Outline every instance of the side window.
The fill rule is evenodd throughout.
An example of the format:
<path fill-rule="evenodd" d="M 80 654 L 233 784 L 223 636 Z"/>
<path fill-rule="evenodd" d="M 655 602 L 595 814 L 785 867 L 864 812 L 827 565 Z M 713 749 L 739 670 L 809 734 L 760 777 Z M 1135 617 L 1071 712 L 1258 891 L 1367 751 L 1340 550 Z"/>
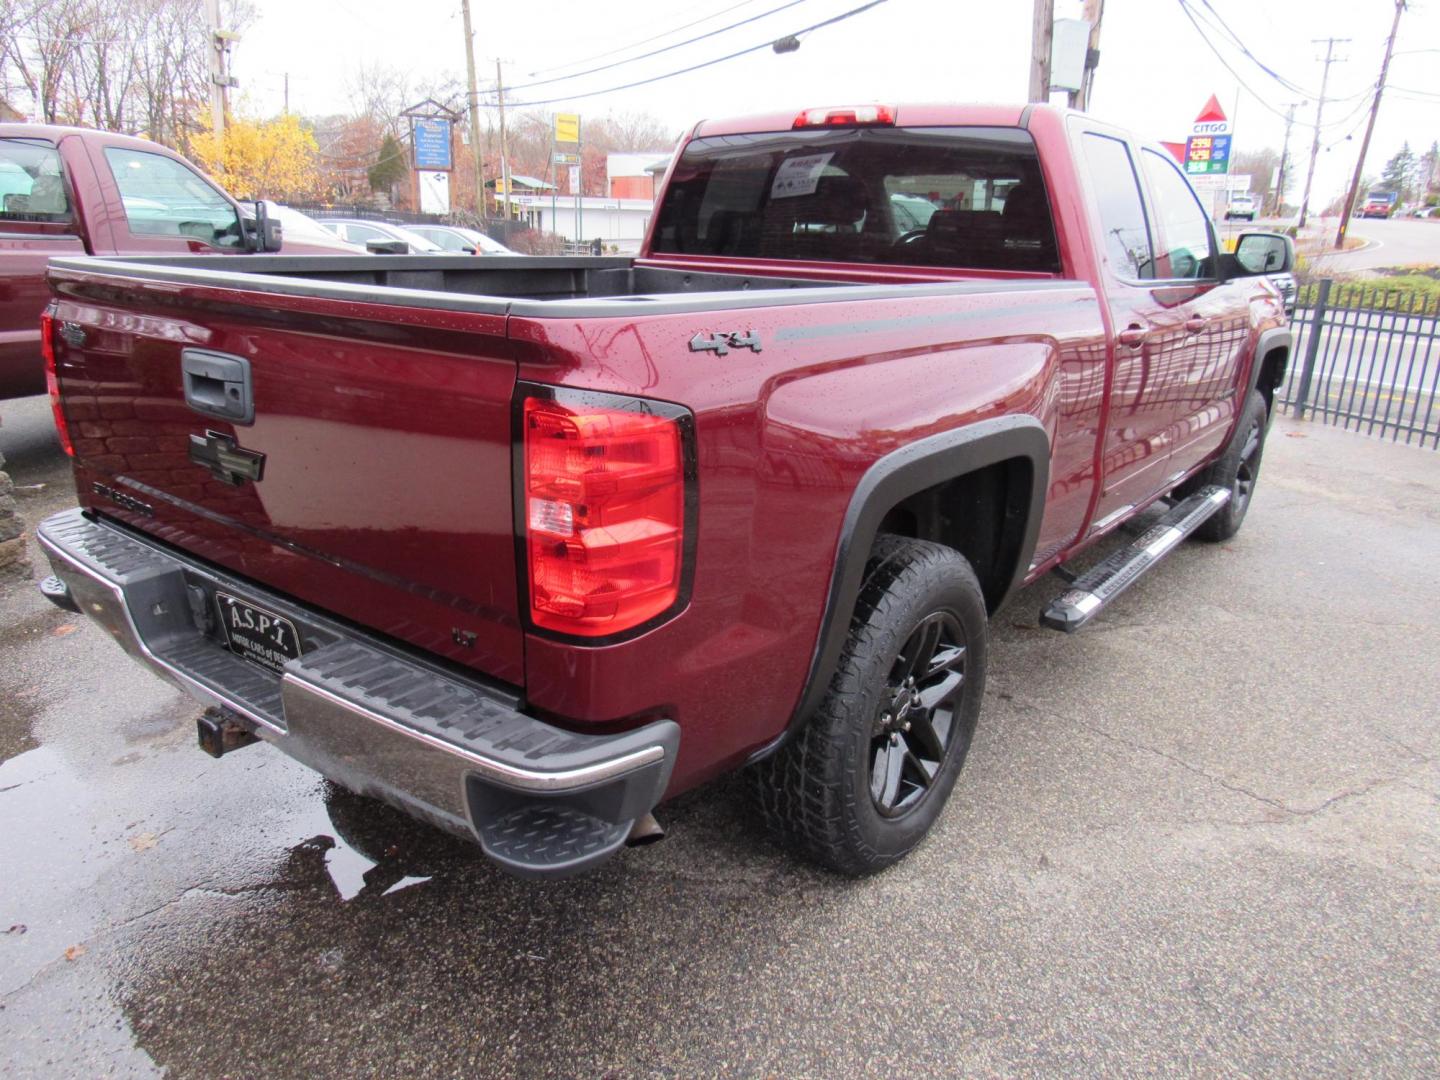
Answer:
<path fill-rule="evenodd" d="M 107 146 L 105 156 L 121 195 L 124 211 L 130 230 L 136 234 L 183 237 L 201 240 L 219 247 L 240 247 L 243 241 L 237 209 L 228 199 L 184 164 L 163 155 Z"/>
<path fill-rule="evenodd" d="M 1207 214 L 1174 162 L 1148 148 L 1141 156 L 1151 189 L 1155 212 L 1164 240 L 1164 250 L 1158 253 L 1156 277 L 1166 279 L 1193 279 L 1213 276 L 1210 221 Z"/>
<path fill-rule="evenodd" d="M 68 223 L 73 217 L 62 177 L 62 168 L 59 153 L 53 145 L 36 139 L 0 138 L 0 221 L 60 223 Z"/>
<path fill-rule="evenodd" d="M 1083 135 L 1086 161 L 1095 190 L 1105 249 L 1117 276 L 1131 279 L 1149 279 L 1155 277 L 1151 244 L 1137 177 L 1127 146 L 1120 140 L 1093 133 Z"/>
<path fill-rule="evenodd" d="M 391 238 L 379 230 L 370 227 L 353 224 L 347 224 L 343 226 L 345 230 L 345 238 L 351 242 L 363 245 L 370 241 L 389 241 Z"/>

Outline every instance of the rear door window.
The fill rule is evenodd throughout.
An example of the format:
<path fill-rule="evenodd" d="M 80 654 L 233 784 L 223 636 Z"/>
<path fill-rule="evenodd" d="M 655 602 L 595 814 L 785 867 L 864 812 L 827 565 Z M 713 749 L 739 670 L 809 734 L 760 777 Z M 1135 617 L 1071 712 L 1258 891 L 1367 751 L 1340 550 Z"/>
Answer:
<path fill-rule="evenodd" d="M 766 259 L 895 264 L 1052 273 L 1060 269 L 1051 213 L 1034 145 L 1027 131 L 1010 128 L 862 128 L 796 131 L 703 138 L 689 142 L 674 169 L 661 206 L 652 248 L 654 252 Z"/>
<path fill-rule="evenodd" d="M 23 138 L 0 138 L 0 222 L 69 223 L 72 219 L 72 210 L 64 182 L 60 156 L 54 145 L 42 140 Z"/>
<path fill-rule="evenodd" d="M 243 244 L 238 212 L 234 204 L 198 174 L 179 161 L 163 155 L 111 146 L 104 149 L 105 157 L 119 190 L 129 229 L 134 234 L 196 239 L 217 247 L 236 248 Z"/>

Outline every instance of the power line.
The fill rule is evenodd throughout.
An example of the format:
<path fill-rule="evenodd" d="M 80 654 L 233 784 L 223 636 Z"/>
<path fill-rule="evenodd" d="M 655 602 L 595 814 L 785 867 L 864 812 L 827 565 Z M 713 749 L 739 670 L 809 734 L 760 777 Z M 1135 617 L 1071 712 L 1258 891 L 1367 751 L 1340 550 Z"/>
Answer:
<path fill-rule="evenodd" d="M 528 77 L 535 77 L 570 68 L 599 59 L 620 54 L 702 24 L 741 8 L 757 2 L 757 0 L 741 0 L 741 2 L 731 5 L 692 21 L 640 40 L 566 63 L 526 73 Z"/>
<path fill-rule="evenodd" d="M 1247 92 L 1264 108 L 1282 119 L 1286 116 L 1285 112 L 1271 104 L 1248 84 L 1231 65 L 1206 33 L 1185 0 L 1177 0 L 1182 11 L 1206 45 L 1226 69 Z"/>
<path fill-rule="evenodd" d="M 515 91 L 576 79 L 656 56 L 718 35 L 778 13 L 807 1 L 803 0 L 788 0 L 784 4 L 728 25 L 704 33 L 680 42 L 658 48 L 636 56 L 616 61 L 569 75 L 539 80 L 510 88 Z"/>
<path fill-rule="evenodd" d="M 1396 86 L 1392 84 L 1387 87 L 1396 92 L 1419 98 L 1440 99 L 1440 92 L 1420 90 Z"/>
<path fill-rule="evenodd" d="M 613 93 L 665 80 L 722 63 L 760 50 L 772 48 L 772 40 L 678 70 L 602 90 L 590 91 L 549 99 L 507 103 L 512 108 L 525 108 L 560 103 Z M 797 37 L 846 20 L 887 2 L 887 0 L 870 0 L 870 2 L 794 32 L 790 36 Z"/>
<path fill-rule="evenodd" d="M 1202 4 L 1210 13 L 1235 46 L 1262 71 L 1288 90 L 1304 97 L 1313 98 L 1317 95 L 1281 75 L 1262 61 L 1245 45 L 1243 41 L 1208 0 L 1201 0 Z"/>

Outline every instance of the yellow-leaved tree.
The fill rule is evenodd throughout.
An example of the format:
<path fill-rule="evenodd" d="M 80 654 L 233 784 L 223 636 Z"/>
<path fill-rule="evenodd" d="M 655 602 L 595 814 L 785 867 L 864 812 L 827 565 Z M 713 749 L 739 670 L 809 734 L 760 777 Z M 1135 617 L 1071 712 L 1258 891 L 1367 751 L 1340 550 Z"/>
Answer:
<path fill-rule="evenodd" d="M 260 121 L 232 118 L 227 120 L 222 140 L 208 124 L 190 140 L 190 149 L 194 160 L 233 195 L 245 199 L 267 198 L 284 201 L 315 195 L 319 185 L 318 146 L 311 132 L 302 126 L 297 115 L 286 114 L 271 120 Z"/>

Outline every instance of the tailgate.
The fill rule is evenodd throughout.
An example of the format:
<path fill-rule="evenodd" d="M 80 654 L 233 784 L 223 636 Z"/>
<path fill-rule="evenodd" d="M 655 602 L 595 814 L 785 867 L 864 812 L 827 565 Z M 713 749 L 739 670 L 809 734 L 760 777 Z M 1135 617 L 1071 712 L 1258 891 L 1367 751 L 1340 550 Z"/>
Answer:
<path fill-rule="evenodd" d="M 511 499 L 511 398 L 517 373 L 501 314 L 449 311 L 270 293 L 256 285 L 193 286 L 57 268 L 56 351 L 61 392 L 75 448 L 81 504 L 282 593 L 513 684 L 523 681 Z"/>

